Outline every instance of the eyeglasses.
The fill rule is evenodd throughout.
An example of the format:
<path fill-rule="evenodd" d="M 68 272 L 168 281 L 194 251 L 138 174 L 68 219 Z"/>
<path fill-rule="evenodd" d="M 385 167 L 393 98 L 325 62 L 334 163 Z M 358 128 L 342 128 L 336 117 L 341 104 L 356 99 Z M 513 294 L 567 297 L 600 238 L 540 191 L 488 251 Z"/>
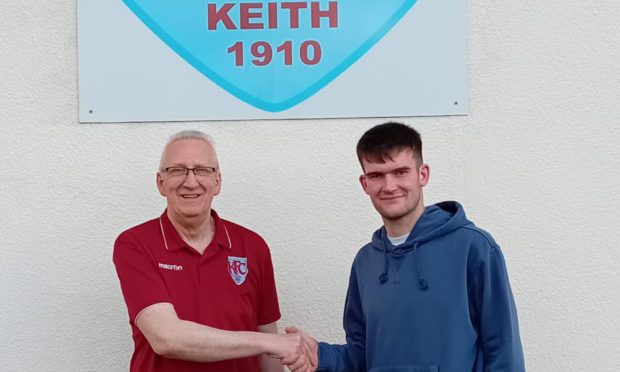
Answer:
<path fill-rule="evenodd" d="M 188 176 L 190 170 L 197 177 L 208 177 L 215 173 L 218 170 L 214 167 L 203 167 L 189 168 L 177 166 L 170 167 L 164 168 L 161 172 L 167 173 L 171 177 L 179 178 L 180 177 L 184 177 Z"/>

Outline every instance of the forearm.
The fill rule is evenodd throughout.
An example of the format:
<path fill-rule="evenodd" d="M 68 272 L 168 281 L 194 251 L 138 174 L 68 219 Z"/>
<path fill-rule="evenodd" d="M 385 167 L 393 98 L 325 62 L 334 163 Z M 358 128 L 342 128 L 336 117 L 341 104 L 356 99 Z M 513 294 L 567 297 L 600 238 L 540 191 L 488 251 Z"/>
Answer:
<path fill-rule="evenodd" d="M 270 356 L 264 353 L 261 357 L 261 372 L 283 372 L 283 367 L 280 359 L 275 358 Z M 278 330 L 277 325 L 277 321 L 272 323 L 258 326 L 258 331 L 263 333 L 270 334 L 277 334 Z"/>
<path fill-rule="evenodd" d="M 216 329 L 188 321 L 178 320 L 171 326 L 172 330 L 159 340 L 151 343 L 157 353 L 166 357 L 199 362 L 210 362 L 248 357 L 275 351 L 275 335 L 256 332 L 249 332 L 241 331 L 235 332 Z"/>

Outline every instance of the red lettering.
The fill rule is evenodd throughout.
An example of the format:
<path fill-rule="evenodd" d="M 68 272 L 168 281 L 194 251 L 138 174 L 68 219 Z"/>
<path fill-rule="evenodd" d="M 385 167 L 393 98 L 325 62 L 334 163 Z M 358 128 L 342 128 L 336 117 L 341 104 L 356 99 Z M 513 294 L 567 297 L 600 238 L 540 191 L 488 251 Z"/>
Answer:
<path fill-rule="evenodd" d="M 320 28 L 320 22 L 321 18 L 329 18 L 329 28 L 338 28 L 338 7 L 336 1 L 329 1 L 329 8 L 326 10 L 320 10 L 320 2 L 311 2 L 311 20 L 312 28 Z"/>
<path fill-rule="evenodd" d="M 278 25 L 278 16 L 277 5 L 279 4 L 271 2 L 273 3 L 268 3 L 268 16 L 269 28 L 272 29 L 276 29 Z"/>
<path fill-rule="evenodd" d="M 252 44 L 251 48 L 251 52 L 253 56 L 258 57 L 251 62 L 258 66 L 265 66 L 271 63 L 273 54 L 272 48 L 270 44 L 263 41 L 259 41 Z"/>
<path fill-rule="evenodd" d="M 236 29 L 235 25 L 228 14 L 229 11 L 234 7 L 235 3 L 227 3 L 222 6 L 218 11 L 217 4 L 207 4 L 208 28 L 209 30 L 213 30 L 217 29 L 217 24 L 221 21 L 226 29 Z"/>
<path fill-rule="evenodd" d="M 288 40 L 290 41 L 285 41 L 284 43 L 277 47 L 276 51 L 279 52 L 283 52 L 284 54 L 284 64 L 287 65 L 291 65 L 293 64 L 292 55 L 292 41 Z"/>
<path fill-rule="evenodd" d="M 320 45 L 317 41 L 309 40 L 302 43 L 300 51 L 300 57 L 303 63 L 307 65 L 315 65 L 320 62 L 322 55 L 322 51 Z M 313 49 L 313 56 L 311 59 L 309 56 L 309 50 L 311 46 Z"/>
<path fill-rule="evenodd" d="M 261 12 L 251 12 L 252 9 L 262 9 L 262 3 L 241 3 L 240 6 L 240 29 L 264 29 L 263 23 L 254 23 L 250 22 L 250 19 L 255 18 L 261 18 L 262 16 Z"/>
<path fill-rule="evenodd" d="M 234 261 L 229 263 L 229 268 L 235 275 L 239 275 L 239 274 L 243 275 L 247 273 L 246 264 L 243 263 L 238 261 Z"/>
<path fill-rule="evenodd" d="M 242 42 L 238 42 L 227 49 L 228 53 L 234 53 L 235 55 L 235 65 L 238 66 L 242 66 L 243 64 L 243 44 Z"/>
<path fill-rule="evenodd" d="M 219 5 L 214 3 L 207 4 L 207 24 L 208 30 L 215 30 L 220 26 L 227 30 L 263 29 L 267 27 L 270 29 L 278 29 L 280 17 L 283 19 L 287 16 L 289 23 L 284 25 L 293 29 L 300 28 L 302 14 L 306 16 L 307 25 L 313 28 L 321 28 L 321 21 L 326 19 L 330 28 L 338 28 L 338 1 L 329 1 L 327 9 L 321 9 L 321 4 L 317 1 L 302 2 L 298 1 L 285 1 L 280 3 L 275 2 L 261 3 L 255 2 L 239 4 L 239 19 L 234 22 L 229 13 L 237 4 L 232 2 Z M 303 14 L 302 9 L 310 9 Z"/>
<path fill-rule="evenodd" d="M 289 17 L 290 21 L 289 24 L 291 28 L 299 28 L 299 10 L 307 7 L 307 3 L 297 2 L 281 2 L 281 9 L 289 9 Z"/>
<path fill-rule="evenodd" d="M 273 61 L 274 54 L 272 45 L 266 41 L 257 41 L 249 45 L 250 54 L 254 57 L 251 61 L 255 66 L 267 66 Z M 320 43 L 314 40 L 307 40 L 302 42 L 299 48 L 299 58 L 304 65 L 315 65 L 321 62 L 322 56 L 322 49 Z M 277 53 L 283 56 L 284 65 L 289 66 L 294 64 L 294 55 L 296 51 L 291 40 L 287 40 L 275 48 Z M 235 60 L 235 66 L 245 66 L 244 55 L 244 51 L 245 47 L 243 42 L 239 41 L 228 48 L 228 54 L 234 54 Z"/>

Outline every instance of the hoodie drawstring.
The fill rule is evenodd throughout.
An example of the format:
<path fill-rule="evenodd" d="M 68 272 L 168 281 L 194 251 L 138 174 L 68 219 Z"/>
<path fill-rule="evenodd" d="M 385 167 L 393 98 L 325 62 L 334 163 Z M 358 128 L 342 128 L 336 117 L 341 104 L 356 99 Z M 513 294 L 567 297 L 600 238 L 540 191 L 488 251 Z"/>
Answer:
<path fill-rule="evenodd" d="M 418 244 L 417 241 L 414 245 L 413 249 L 414 261 L 417 278 L 418 278 L 419 286 L 422 291 L 426 291 L 429 287 L 427 282 L 423 276 L 419 268 L 418 260 L 416 250 L 417 252 L 417 248 Z"/>
<path fill-rule="evenodd" d="M 418 242 L 415 242 L 413 248 L 414 262 L 416 273 L 418 279 L 419 287 L 422 291 L 427 291 L 429 287 L 427 282 L 420 271 L 418 262 L 417 253 Z M 379 279 L 381 284 L 385 284 L 388 279 L 388 257 L 387 248 L 384 244 L 383 248 L 384 258 L 384 271 L 380 274 Z"/>
<path fill-rule="evenodd" d="M 381 284 L 385 284 L 387 282 L 388 278 L 388 273 L 387 275 L 388 269 L 388 262 L 387 249 L 385 245 L 383 246 L 384 260 L 384 271 L 380 274 L 379 279 Z"/>

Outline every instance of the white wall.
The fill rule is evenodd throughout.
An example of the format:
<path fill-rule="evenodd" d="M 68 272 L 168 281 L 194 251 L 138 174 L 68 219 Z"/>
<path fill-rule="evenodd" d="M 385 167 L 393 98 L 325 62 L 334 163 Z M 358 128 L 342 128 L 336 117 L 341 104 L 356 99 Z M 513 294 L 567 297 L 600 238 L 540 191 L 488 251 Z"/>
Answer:
<path fill-rule="evenodd" d="M 350 264 L 355 253 L 381 223 L 356 182 L 359 171 L 353 148 L 361 133 L 381 119 L 123 124 L 77 124 L 77 91 L 75 1 L 4 0 L 0 6 L 0 187 L 2 206 L 0 221 L 0 371 L 126 371 L 132 347 L 126 312 L 111 259 L 112 242 L 121 230 L 158 215 L 165 205 L 154 186 L 154 174 L 162 145 L 171 133 L 188 128 L 199 128 L 215 137 L 223 169 L 224 188 L 215 206 L 221 215 L 259 231 L 271 245 L 284 317 L 282 324 L 295 323 L 328 341 L 342 341 L 341 312 Z M 620 108 L 620 3 L 616 0 L 585 2 L 550 0 L 539 2 L 470 0 L 468 6 L 469 27 L 470 115 L 464 117 L 404 118 L 423 133 L 427 161 L 431 164 L 432 180 L 427 189 L 427 202 L 460 199 L 473 221 L 492 232 L 505 251 L 519 312 L 528 371 L 620 371 L 620 305 L 616 298 L 620 292 L 619 172 Z"/>

